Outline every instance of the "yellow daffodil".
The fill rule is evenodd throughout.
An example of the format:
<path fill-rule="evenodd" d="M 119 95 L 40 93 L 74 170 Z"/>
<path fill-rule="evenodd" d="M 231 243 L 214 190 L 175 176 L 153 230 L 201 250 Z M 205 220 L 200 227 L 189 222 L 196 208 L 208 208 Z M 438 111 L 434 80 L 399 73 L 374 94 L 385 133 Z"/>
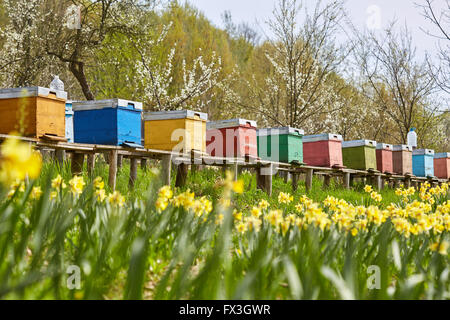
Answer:
<path fill-rule="evenodd" d="M 121 195 L 119 191 L 116 190 L 108 196 L 108 200 L 110 204 L 115 205 L 121 207 L 123 207 L 125 200 L 124 196 Z"/>
<path fill-rule="evenodd" d="M 84 188 L 85 184 L 83 177 L 78 176 L 74 176 L 69 182 L 70 189 L 71 191 L 74 195 L 78 195 L 81 194 Z"/>
<path fill-rule="evenodd" d="M 31 179 L 36 179 L 40 173 L 42 165 L 42 158 L 40 154 L 32 149 L 32 147 L 27 143 L 22 142 L 15 138 L 7 138 L 0 148 L 1 152 L 0 165 L 0 181 L 6 185 L 10 185 L 17 180 L 22 181 L 28 176 Z"/>

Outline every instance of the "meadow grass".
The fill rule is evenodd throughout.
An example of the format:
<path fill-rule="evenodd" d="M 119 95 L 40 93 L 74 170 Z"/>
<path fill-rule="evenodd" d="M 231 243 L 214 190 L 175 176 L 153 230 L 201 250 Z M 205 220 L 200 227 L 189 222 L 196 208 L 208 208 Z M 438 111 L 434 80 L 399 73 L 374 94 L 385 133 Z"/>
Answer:
<path fill-rule="evenodd" d="M 274 176 L 272 197 L 256 188 L 255 176 L 247 171 L 239 176 L 244 182 L 244 193 L 232 195 L 232 208 L 219 204 L 227 189 L 223 184 L 224 172 L 211 169 L 189 173 L 187 185 L 175 194 L 191 189 L 197 198 L 204 196 L 211 200 L 214 208 L 210 214 L 199 215 L 171 205 L 160 214 L 154 207 L 161 186 L 156 165 L 146 170 L 138 169 L 138 178 L 133 190 L 128 187 L 129 165 L 126 160 L 117 177 L 117 189 L 128 199 L 123 207 L 96 201 L 92 179 L 100 175 L 107 182 L 108 166 L 99 159 L 92 177 L 83 170 L 83 176 L 87 184 L 82 194 L 76 197 L 67 191 L 59 193 L 57 201 L 49 199 L 51 179 L 60 173 L 67 183 L 71 177 L 69 162 L 60 168 L 56 163 L 45 163 L 40 178 L 29 184 L 23 194 L 18 192 L 10 199 L 6 197 L 7 190 L 2 190 L 0 208 L 0 298 L 47 299 L 328 299 L 448 299 L 450 290 L 448 255 L 429 250 L 430 244 L 448 241 L 448 230 L 439 234 L 429 233 L 406 237 L 399 233 L 390 222 L 369 225 L 367 231 L 352 235 L 339 229 L 334 225 L 323 230 L 313 225 L 303 228 L 290 227 L 286 233 L 263 220 L 259 231 L 238 232 L 232 213 L 233 208 L 247 212 L 262 199 L 266 199 L 272 208 L 282 209 L 287 214 L 295 214 L 294 204 L 304 194 L 319 203 L 329 196 L 343 199 L 356 206 L 374 204 L 363 190 L 363 184 L 356 185 L 353 190 L 346 190 L 333 182 L 328 190 L 323 190 L 321 181 L 315 178 L 311 190 L 306 194 L 303 181 L 296 192 L 279 177 Z M 73 290 L 67 287 L 67 268 L 73 264 L 81 268 L 81 288 Z M 384 209 L 390 204 L 401 202 L 392 189 L 381 190 L 383 199 L 379 206 Z M 368 285 L 373 265 L 380 270 L 377 289 L 371 289 Z M 296 201 L 290 204 L 279 204 L 278 195 L 280 191 L 291 193 Z M 37 201 L 29 198 L 34 185 L 40 185 L 44 193 Z M 433 212 L 448 199 L 448 194 L 433 205 Z M 105 185 L 107 193 L 112 191 Z"/>

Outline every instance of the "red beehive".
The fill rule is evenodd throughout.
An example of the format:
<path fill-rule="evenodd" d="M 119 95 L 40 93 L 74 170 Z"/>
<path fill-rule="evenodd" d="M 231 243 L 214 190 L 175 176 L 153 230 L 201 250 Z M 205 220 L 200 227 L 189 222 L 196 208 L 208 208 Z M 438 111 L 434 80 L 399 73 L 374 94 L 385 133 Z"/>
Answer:
<path fill-rule="evenodd" d="M 434 174 L 437 178 L 444 179 L 450 179 L 450 153 L 438 153 L 434 155 Z"/>
<path fill-rule="evenodd" d="M 309 135 L 303 136 L 303 162 L 310 166 L 329 167 L 343 167 L 342 146 L 342 136 L 337 134 L 320 134 L 316 135 Z"/>
<path fill-rule="evenodd" d="M 393 173 L 393 145 L 389 144 L 379 143 L 378 142 L 376 152 L 377 166 L 377 170 L 383 173 Z"/>
<path fill-rule="evenodd" d="M 237 157 L 241 158 L 246 156 L 257 157 L 257 135 L 256 133 L 257 125 L 255 121 L 240 119 L 232 119 L 207 123 L 206 144 L 207 142 L 207 153 L 213 156 L 222 157 Z"/>

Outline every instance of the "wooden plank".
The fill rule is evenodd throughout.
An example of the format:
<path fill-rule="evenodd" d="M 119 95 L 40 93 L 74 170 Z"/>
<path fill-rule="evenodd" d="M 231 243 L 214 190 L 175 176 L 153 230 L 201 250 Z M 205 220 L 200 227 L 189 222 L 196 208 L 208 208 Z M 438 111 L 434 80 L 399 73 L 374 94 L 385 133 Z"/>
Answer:
<path fill-rule="evenodd" d="M 109 184 L 112 190 L 115 190 L 116 186 L 116 182 L 118 155 L 118 150 L 116 149 L 114 149 L 110 151 L 109 160 Z"/>
<path fill-rule="evenodd" d="M 72 157 L 71 166 L 72 175 L 78 175 L 82 174 L 83 170 L 84 156 L 86 156 L 82 153 L 74 153 Z"/>
<path fill-rule="evenodd" d="M 133 188 L 137 179 L 137 173 L 138 163 L 138 159 L 134 157 L 130 159 L 130 171 L 129 184 L 130 188 Z"/>
<path fill-rule="evenodd" d="M 185 186 L 187 178 L 188 172 L 188 164 L 184 163 L 180 163 L 178 166 L 177 171 L 176 181 L 175 186 L 177 187 L 181 187 Z"/>
<path fill-rule="evenodd" d="M 172 155 L 168 154 L 166 154 L 161 157 L 162 170 L 161 168 L 161 171 L 162 181 L 165 185 L 169 185 L 170 187 L 171 181 L 172 159 Z"/>
<path fill-rule="evenodd" d="M 313 177 L 314 171 L 314 169 L 308 168 L 306 171 L 305 183 L 306 191 L 307 191 L 311 190 Z"/>

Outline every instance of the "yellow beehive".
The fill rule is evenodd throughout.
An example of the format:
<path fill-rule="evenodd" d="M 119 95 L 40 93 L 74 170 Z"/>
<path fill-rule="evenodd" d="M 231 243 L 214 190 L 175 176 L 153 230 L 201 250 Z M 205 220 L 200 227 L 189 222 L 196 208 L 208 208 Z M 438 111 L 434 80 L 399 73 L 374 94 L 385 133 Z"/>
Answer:
<path fill-rule="evenodd" d="M 39 138 L 46 135 L 61 137 L 65 138 L 65 103 L 67 99 L 67 93 L 63 91 L 57 91 L 39 87 L 28 87 L 24 88 L 20 88 L 0 89 L 0 133 L 7 134 L 13 131 L 19 132 L 25 136 Z"/>
<path fill-rule="evenodd" d="M 178 111 L 144 112 L 144 139 L 145 147 L 149 149 L 153 149 L 178 152 L 189 153 L 194 150 L 206 153 L 206 129 L 207 113 L 196 112 L 189 110 L 180 110 Z"/>

